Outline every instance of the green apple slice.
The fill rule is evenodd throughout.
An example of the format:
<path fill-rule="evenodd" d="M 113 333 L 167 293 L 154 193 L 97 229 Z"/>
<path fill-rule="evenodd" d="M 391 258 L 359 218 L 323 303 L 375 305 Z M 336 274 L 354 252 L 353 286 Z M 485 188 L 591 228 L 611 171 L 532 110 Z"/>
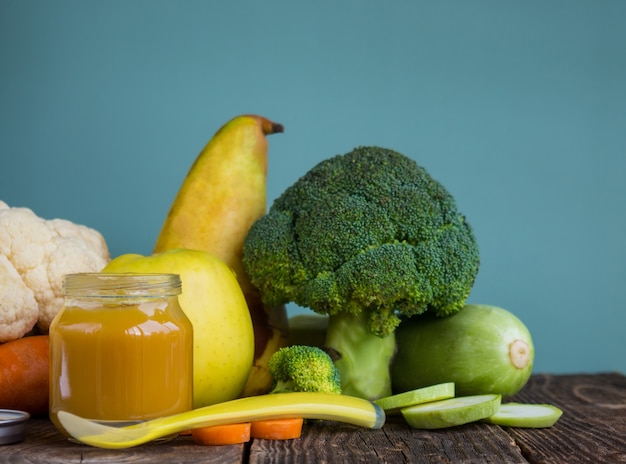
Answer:
<path fill-rule="evenodd" d="M 494 415 L 499 409 L 501 402 L 501 395 L 497 394 L 485 394 L 453 398 L 432 402 L 415 405 L 401 410 L 401 413 L 406 421 L 412 428 L 421 429 L 437 429 L 456 426 L 481 420 Z"/>
<path fill-rule="evenodd" d="M 561 416 L 563 412 L 558 408 L 552 405 L 546 404 L 526 404 L 510 402 L 501 405 L 497 412 L 493 415 L 484 419 L 484 422 L 508 427 L 529 428 L 544 428 L 553 426 Z"/>
<path fill-rule="evenodd" d="M 451 398 L 455 395 L 454 382 L 448 382 L 412 390 L 381 398 L 373 401 L 379 406 L 389 415 L 399 413 L 401 409 L 409 407 L 414 405 Z"/>

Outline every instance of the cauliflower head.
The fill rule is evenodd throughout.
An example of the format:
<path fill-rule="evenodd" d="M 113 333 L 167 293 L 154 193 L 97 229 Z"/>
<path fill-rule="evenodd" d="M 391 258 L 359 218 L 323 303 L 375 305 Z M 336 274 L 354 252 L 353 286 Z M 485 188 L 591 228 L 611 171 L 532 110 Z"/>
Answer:
<path fill-rule="evenodd" d="M 62 219 L 46 220 L 36 215 L 31 209 L 20 207 L 11 207 L 0 200 L 0 343 L 20 338 L 35 328 L 42 333 L 47 333 L 51 321 L 63 306 L 63 295 L 62 288 L 64 274 L 84 272 L 99 272 L 110 260 L 108 248 L 103 236 L 94 229 Z"/>

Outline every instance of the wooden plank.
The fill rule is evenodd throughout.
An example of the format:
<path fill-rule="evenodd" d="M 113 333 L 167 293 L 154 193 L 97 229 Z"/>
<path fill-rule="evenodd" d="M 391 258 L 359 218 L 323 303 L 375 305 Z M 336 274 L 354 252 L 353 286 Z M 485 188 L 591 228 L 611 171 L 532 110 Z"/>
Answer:
<path fill-rule="evenodd" d="M 321 421 L 307 424 L 304 428 L 302 437 L 295 441 L 279 441 L 255 440 L 252 444 L 249 463 L 254 464 L 269 462 L 278 464 L 283 463 L 342 463 L 349 464 L 378 462 L 401 463 L 434 463 L 499 464 L 503 463 L 520 464 L 527 463 L 508 434 L 498 427 L 485 424 L 473 424 L 460 427 L 431 431 L 410 429 L 400 416 L 390 417 L 382 430 L 365 430 L 327 421 Z"/>
<path fill-rule="evenodd" d="M 560 420 L 550 429 L 505 429 L 520 447 L 523 456 L 531 463 L 626 463 L 626 377 L 617 373 L 604 373 L 596 375 L 563 375 L 559 376 L 544 374 L 534 375 L 522 391 L 511 400 L 526 403 L 550 403 L 562 409 L 564 413 Z"/>
<path fill-rule="evenodd" d="M 71 442 L 55 429 L 52 423 L 46 418 L 37 418 L 29 420 L 26 438 L 23 442 L 0 447 L 0 463 L 5 464 L 42 464 L 101 463 L 105 462 L 143 464 L 141 463 L 213 464 L 244 463 L 244 445 L 220 446 L 199 446 L 194 444 L 190 436 L 181 437 L 167 442 L 151 443 L 134 448 L 118 450 L 110 450 L 91 447 Z"/>

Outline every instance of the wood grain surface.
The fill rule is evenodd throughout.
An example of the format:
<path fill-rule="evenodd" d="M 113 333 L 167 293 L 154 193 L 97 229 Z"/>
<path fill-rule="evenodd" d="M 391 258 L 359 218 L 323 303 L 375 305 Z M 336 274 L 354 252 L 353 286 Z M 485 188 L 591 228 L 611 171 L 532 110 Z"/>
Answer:
<path fill-rule="evenodd" d="M 302 437 L 296 440 L 277 441 L 253 440 L 249 444 L 211 447 L 195 445 L 189 436 L 182 436 L 168 442 L 154 443 L 123 450 L 104 450 L 67 441 L 45 417 L 30 419 L 26 438 L 22 443 L 0 446 L 0 463 L 32 464 L 81 463 L 255 463 L 347 463 L 458 463 L 469 464 L 512 463 L 573 464 L 578 463 L 609 464 L 626 463 L 626 377 L 618 373 L 605 373 L 594 375 L 562 375 L 534 374 L 524 389 L 510 401 L 530 403 L 551 403 L 563 409 L 564 414 L 554 427 L 543 429 L 518 429 L 478 423 L 434 431 L 414 430 L 407 426 L 400 417 L 389 417 L 381 430 L 363 429 L 330 421 L 311 421 L 304 426 Z"/>

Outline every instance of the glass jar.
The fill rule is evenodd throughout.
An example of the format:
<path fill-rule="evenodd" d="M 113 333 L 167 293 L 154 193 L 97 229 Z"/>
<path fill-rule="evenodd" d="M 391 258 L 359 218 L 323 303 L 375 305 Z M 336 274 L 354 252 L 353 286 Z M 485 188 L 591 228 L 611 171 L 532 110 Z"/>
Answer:
<path fill-rule="evenodd" d="M 116 424 L 136 422 L 190 410 L 193 405 L 192 357 L 193 343 L 192 325 L 179 306 L 178 297 L 181 291 L 180 276 L 173 274 L 125 274 L 83 273 L 66 275 L 64 281 L 65 306 L 52 321 L 50 328 L 50 418 L 60 431 L 65 432 L 56 419 L 58 411 L 64 410 L 86 418 Z"/>

